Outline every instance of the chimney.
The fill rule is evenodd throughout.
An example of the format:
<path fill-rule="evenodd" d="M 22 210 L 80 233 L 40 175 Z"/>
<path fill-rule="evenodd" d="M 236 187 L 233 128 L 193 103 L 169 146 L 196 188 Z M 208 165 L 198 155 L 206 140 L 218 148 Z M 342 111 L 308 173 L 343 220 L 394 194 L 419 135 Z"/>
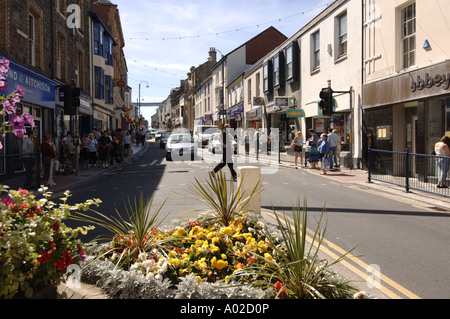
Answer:
<path fill-rule="evenodd" d="M 217 53 L 214 47 L 211 47 L 209 53 L 209 57 L 208 61 L 212 61 L 215 64 L 217 61 Z"/>

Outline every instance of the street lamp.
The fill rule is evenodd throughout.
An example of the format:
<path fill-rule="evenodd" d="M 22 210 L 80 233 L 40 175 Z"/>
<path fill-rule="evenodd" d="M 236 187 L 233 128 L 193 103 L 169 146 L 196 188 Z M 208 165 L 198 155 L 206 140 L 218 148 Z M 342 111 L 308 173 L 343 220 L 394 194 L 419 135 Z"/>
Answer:
<path fill-rule="evenodd" d="M 147 84 L 146 88 L 149 88 L 149 85 L 147 81 L 144 80 L 139 83 L 139 99 L 138 104 L 139 108 L 138 111 L 138 116 L 140 116 L 141 110 L 141 84 L 145 82 Z"/>
<path fill-rule="evenodd" d="M 224 56 L 221 51 L 215 48 L 213 48 L 214 51 L 220 53 L 221 57 L 222 75 L 222 93 L 221 100 L 222 108 L 221 112 L 222 124 L 224 127 L 224 114 L 226 114 L 225 111 L 225 102 L 224 104 L 225 99 L 225 95 L 224 78 L 224 65 L 225 59 L 224 61 Z M 211 59 L 211 57 L 208 58 Z"/>

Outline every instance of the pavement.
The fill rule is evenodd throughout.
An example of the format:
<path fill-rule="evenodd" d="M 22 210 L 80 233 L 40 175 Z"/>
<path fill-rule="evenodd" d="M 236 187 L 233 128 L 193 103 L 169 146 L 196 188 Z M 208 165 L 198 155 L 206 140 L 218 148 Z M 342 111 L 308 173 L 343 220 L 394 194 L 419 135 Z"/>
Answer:
<path fill-rule="evenodd" d="M 332 179 L 338 182 L 345 183 L 349 187 L 381 196 L 413 205 L 413 206 L 425 209 L 435 213 L 450 214 L 450 198 L 435 194 L 413 190 L 407 193 L 403 187 L 377 181 L 369 183 L 367 171 L 360 169 L 352 169 L 345 167 L 335 170 L 328 170 L 326 175 L 322 175 L 321 169 L 303 168 L 298 167 L 299 170 L 305 170 L 311 174 L 321 175 L 324 178 Z M 87 169 L 80 167 L 78 175 L 58 175 L 54 176 L 55 186 L 49 189 L 54 193 L 65 191 L 68 186 L 73 186 L 101 174 L 106 171 L 104 168 L 94 167 Z M 76 288 L 72 288 L 65 285 L 61 285 L 57 288 L 60 293 L 65 292 L 68 299 L 109 299 L 97 287 L 81 284 Z M 295 171 L 294 161 L 294 157 L 286 153 L 281 153 L 279 159 L 279 165 L 285 168 L 291 168 Z M 131 157 L 144 151 L 148 148 L 149 142 L 144 146 L 132 146 L 133 153 Z M 264 156 L 259 160 L 264 163 Z"/>

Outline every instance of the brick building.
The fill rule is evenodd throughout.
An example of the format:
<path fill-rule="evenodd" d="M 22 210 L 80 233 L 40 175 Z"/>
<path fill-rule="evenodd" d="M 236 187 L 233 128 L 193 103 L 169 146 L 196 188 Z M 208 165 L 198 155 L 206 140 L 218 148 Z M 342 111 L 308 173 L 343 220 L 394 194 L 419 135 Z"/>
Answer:
<path fill-rule="evenodd" d="M 67 130 L 79 130 L 75 117 L 66 115 L 64 111 L 64 98 L 60 87 L 73 82 L 81 88 L 81 101 L 80 114 L 92 115 L 92 102 L 90 95 L 89 20 L 89 0 L 0 0 L 0 55 L 11 61 L 10 70 L 6 76 L 7 80 L 7 92 L 13 92 L 19 84 L 25 91 L 26 95 L 17 109 L 18 112 L 32 114 L 35 119 L 38 141 L 41 141 L 43 135 L 50 134 L 54 137 L 57 144 Z M 7 153 L 19 153 L 21 141 L 9 133 L 5 142 Z M 77 27 L 68 27 L 76 23 Z"/>

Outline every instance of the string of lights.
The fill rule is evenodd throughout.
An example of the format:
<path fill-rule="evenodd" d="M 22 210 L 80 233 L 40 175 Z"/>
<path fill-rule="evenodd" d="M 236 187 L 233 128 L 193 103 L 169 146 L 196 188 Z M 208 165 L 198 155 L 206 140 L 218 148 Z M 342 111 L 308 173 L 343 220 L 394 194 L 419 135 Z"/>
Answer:
<path fill-rule="evenodd" d="M 148 68 L 156 71 L 161 72 L 165 74 L 180 78 L 184 78 L 185 76 L 186 75 L 177 74 L 166 71 L 155 67 L 150 65 L 148 65 L 135 59 L 131 58 L 127 56 L 124 57 L 128 60 L 134 61 L 132 62 L 138 63 Z"/>
<path fill-rule="evenodd" d="M 255 25 L 245 27 L 235 28 L 226 31 L 214 32 L 203 34 L 184 36 L 162 37 L 135 37 L 125 38 L 128 40 L 143 40 L 147 41 L 154 40 L 159 40 L 163 41 L 168 40 L 178 40 L 187 39 L 208 37 L 213 36 L 217 36 L 228 33 L 237 32 L 253 28 L 258 28 L 265 25 L 271 24 L 277 22 L 281 22 L 292 18 L 300 15 L 304 15 L 312 11 L 328 6 L 328 3 L 323 5 L 310 9 L 300 12 L 284 17 L 265 22 Z"/>

